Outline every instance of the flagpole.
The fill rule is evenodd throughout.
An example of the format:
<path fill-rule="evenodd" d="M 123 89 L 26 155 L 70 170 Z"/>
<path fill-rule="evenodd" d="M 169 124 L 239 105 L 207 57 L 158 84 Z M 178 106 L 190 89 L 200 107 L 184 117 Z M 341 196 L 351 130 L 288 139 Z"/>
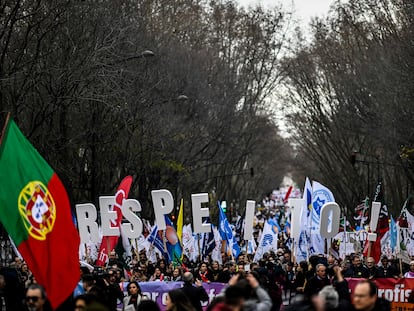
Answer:
<path fill-rule="evenodd" d="M 2 143 L 2 142 L 5 132 L 6 129 L 10 118 L 10 112 L 8 112 L 6 118 L 6 120 L 1 133 L 0 140 L 0 147 Z"/>
<path fill-rule="evenodd" d="M 345 234 L 344 238 L 345 242 L 345 246 L 346 246 L 347 240 L 347 232 L 346 228 L 347 230 L 346 225 L 346 215 L 344 215 L 344 234 Z"/>
<path fill-rule="evenodd" d="M 139 260 L 139 255 L 138 246 L 138 242 L 136 238 L 134 240 L 135 244 L 134 242 L 135 246 L 135 253 L 137 257 L 137 260 Z"/>
<path fill-rule="evenodd" d="M 313 222 L 312 217 L 312 208 L 310 211 L 308 222 L 309 233 L 309 237 L 306 242 L 307 242 L 307 261 L 309 261 L 309 255 L 310 251 L 309 250 L 310 244 L 312 237 L 312 230 L 311 226 Z"/>
<path fill-rule="evenodd" d="M 163 241 L 164 253 L 166 254 L 168 253 L 167 248 L 166 242 L 166 238 L 165 233 L 166 235 L 166 230 L 161 230 L 162 238 L 163 236 Z"/>
<path fill-rule="evenodd" d="M 110 252 L 109 247 L 110 249 L 110 242 L 108 237 L 107 240 L 107 261 L 106 265 L 108 269 L 109 263 L 109 256 Z"/>
<path fill-rule="evenodd" d="M 201 233 L 197 233 L 197 238 L 198 236 L 197 240 L 198 244 L 198 257 L 201 262 L 201 250 L 200 245 Z"/>
<path fill-rule="evenodd" d="M 82 243 L 84 244 L 85 252 L 86 261 L 89 263 L 89 257 L 87 245 L 86 243 Z"/>
<path fill-rule="evenodd" d="M 368 199 L 367 197 L 365 198 L 364 207 L 362 213 L 360 224 L 360 228 L 362 229 L 364 220 L 364 216 L 367 208 L 368 208 L 367 203 L 368 205 Z"/>

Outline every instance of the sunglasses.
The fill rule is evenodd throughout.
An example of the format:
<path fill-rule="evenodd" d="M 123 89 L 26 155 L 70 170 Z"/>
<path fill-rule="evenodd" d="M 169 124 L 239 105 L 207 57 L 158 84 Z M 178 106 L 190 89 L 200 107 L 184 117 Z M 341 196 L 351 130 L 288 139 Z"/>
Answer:
<path fill-rule="evenodd" d="M 32 301 L 36 303 L 40 298 L 41 297 L 35 296 L 26 296 L 26 301 Z"/>

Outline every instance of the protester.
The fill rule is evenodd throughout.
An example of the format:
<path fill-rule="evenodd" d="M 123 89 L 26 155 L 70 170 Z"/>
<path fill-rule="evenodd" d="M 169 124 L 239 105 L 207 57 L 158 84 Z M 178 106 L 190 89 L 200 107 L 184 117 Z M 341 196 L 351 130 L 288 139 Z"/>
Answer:
<path fill-rule="evenodd" d="M 244 302 L 243 306 L 243 310 L 247 311 L 251 310 L 258 311 L 270 311 L 272 307 L 272 301 L 269 295 L 265 289 L 261 285 L 259 279 L 259 274 L 254 271 L 247 273 L 246 278 L 252 290 L 248 299 Z"/>
<path fill-rule="evenodd" d="M 306 294 L 309 298 L 317 294 L 320 290 L 326 286 L 331 285 L 331 283 L 327 276 L 326 270 L 327 270 L 326 266 L 323 264 L 319 264 L 317 265 L 316 266 L 316 275 L 308 280 L 306 283 L 304 290 L 305 296 Z"/>
<path fill-rule="evenodd" d="M 209 277 L 209 275 L 210 273 L 206 262 L 201 262 L 199 266 L 197 273 L 196 271 L 197 277 L 197 278 L 204 282 L 210 282 Z"/>
<path fill-rule="evenodd" d="M 160 311 L 160 309 L 157 303 L 151 300 L 143 300 L 137 307 L 137 311 Z"/>
<path fill-rule="evenodd" d="M 239 311 L 243 310 L 243 306 L 245 299 L 248 294 L 244 286 L 243 287 L 240 283 L 236 285 L 237 281 L 236 279 L 236 283 L 227 287 L 224 293 L 224 296 L 217 296 L 207 310 L 210 311 Z M 233 278 L 239 278 L 236 276 Z"/>
<path fill-rule="evenodd" d="M 409 268 L 410 270 L 405 273 L 404 276 L 406 278 L 414 278 L 414 260 L 413 260 L 409 262 L 411 263 L 410 264 Z"/>
<path fill-rule="evenodd" d="M 218 281 L 222 283 L 228 283 L 232 276 L 236 274 L 237 274 L 236 268 L 236 264 L 234 261 L 230 261 L 225 264 L 225 268 L 222 271 L 219 276 Z"/>
<path fill-rule="evenodd" d="M 184 282 L 182 289 L 185 295 L 189 298 L 190 302 L 196 311 L 202 311 L 202 309 L 201 302 L 205 302 L 208 301 L 208 295 L 205 290 L 202 286 L 202 282 L 196 278 L 195 283 L 193 287 L 193 274 L 190 272 L 185 272 L 182 278 Z"/>
<path fill-rule="evenodd" d="M 356 286 L 354 290 L 353 297 L 353 305 L 356 311 L 369 311 L 373 310 L 378 311 L 391 311 L 391 303 L 385 299 L 378 297 L 378 289 L 376 285 L 372 281 L 366 280 L 361 280 Z"/>
<path fill-rule="evenodd" d="M 160 268 L 159 267 L 155 267 L 155 270 L 152 276 L 150 277 L 149 281 L 163 281 L 167 280 L 166 276 L 162 273 Z"/>
<path fill-rule="evenodd" d="M 296 292 L 303 293 L 304 291 L 305 284 L 306 280 L 306 275 L 308 271 L 308 263 L 305 261 L 301 261 L 298 265 L 297 267 L 296 276 L 295 280 L 294 285 Z"/>
<path fill-rule="evenodd" d="M 74 295 L 93 295 L 96 302 L 101 296 L 101 305 L 107 306 L 110 311 L 119 310 L 138 310 L 143 301 L 134 291 L 140 292 L 139 282 L 162 281 L 166 284 L 156 284 L 162 288 L 170 287 L 169 282 L 184 282 L 182 290 L 189 299 L 194 311 L 202 311 L 201 304 L 210 298 L 202 285 L 206 283 L 215 282 L 227 284 L 236 276 L 237 284 L 229 284 L 227 295 L 214 301 L 218 302 L 208 310 L 223 311 L 239 309 L 248 310 L 268 309 L 271 304 L 271 311 L 278 311 L 281 307 L 283 297 L 285 304 L 290 303 L 296 307 L 301 306 L 315 310 L 351 310 L 353 302 L 356 306 L 362 305 L 358 295 L 351 301 L 348 284 L 344 277 L 376 279 L 381 278 L 398 277 L 399 271 L 384 254 L 381 258 L 380 264 L 377 266 L 373 257 L 366 258 L 366 266 L 361 262 L 362 253 L 353 253 L 342 258 L 339 255 L 339 240 L 333 240 L 329 254 L 311 255 L 309 260 L 298 263 L 290 260 L 296 260 L 291 249 L 289 232 L 277 232 L 277 239 L 273 239 L 273 248 L 267 249 L 262 256 L 253 261 L 255 251 L 242 251 L 239 255 L 229 252 L 222 252 L 220 262 L 211 254 L 204 254 L 202 249 L 198 255 L 191 259 L 183 255 L 181 264 L 173 263 L 162 257 L 162 252 L 154 251 L 154 247 L 139 252 L 130 265 L 131 270 L 129 275 L 117 268 L 119 262 L 116 253 L 110 252 L 110 261 L 107 265 L 96 270 L 93 276 L 85 269 Z M 414 279 L 414 259 L 404 277 Z M 17 274 L 22 275 L 22 267 L 28 267 L 23 261 L 15 263 Z M 274 205 L 273 215 L 282 229 L 284 224 L 275 216 L 282 207 Z M 266 210 L 261 212 L 261 217 L 265 220 L 270 214 Z M 217 284 L 211 284 L 209 295 L 214 296 L 212 289 Z M 0 303 L 3 293 L 1 289 L 2 283 L 0 274 Z M 124 298 L 121 288 L 127 291 L 127 297 Z M 83 304 L 88 306 L 86 301 L 80 299 L 79 304 Z M 24 275 L 31 275 L 30 271 L 24 270 Z M 305 293 L 306 297 L 301 300 L 300 293 Z M 35 282 L 30 279 L 26 287 Z M 268 298 L 259 297 L 264 292 Z M 256 288 L 255 278 L 260 285 Z M 255 231 L 256 243 L 259 237 Z M 340 267 L 344 267 L 342 274 Z M 233 292 L 237 288 L 239 292 Z"/>
<path fill-rule="evenodd" d="M 143 295 L 142 294 L 141 288 L 138 283 L 139 282 L 133 281 L 131 281 L 127 286 L 127 291 L 128 295 L 123 299 L 123 311 L 136 311 L 138 306 L 143 300 L 147 300 L 148 298 L 147 296 Z"/>
<path fill-rule="evenodd" d="M 192 305 L 190 301 L 188 296 L 180 289 L 175 289 L 170 291 L 169 291 L 166 298 L 166 310 L 169 311 L 195 311 L 195 309 Z"/>
<path fill-rule="evenodd" d="M 74 307 L 73 308 L 74 311 L 84 311 L 86 307 L 96 301 L 95 297 L 93 295 L 89 294 L 82 294 L 75 297 L 73 303 Z"/>
<path fill-rule="evenodd" d="M 328 285 L 323 288 L 318 294 L 318 295 L 321 299 L 323 308 L 324 311 L 335 311 L 339 310 L 339 295 L 338 293 L 332 285 Z"/>
<path fill-rule="evenodd" d="M 210 272 L 208 276 L 209 280 L 212 282 L 219 282 L 219 278 L 222 270 L 220 269 L 220 265 L 218 261 L 216 260 L 214 260 L 213 262 L 212 260 Z"/>
<path fill-rule="evenodd" d="M 180 267 L 175 267 L 173 270 L 172 275 L 170 279 L 170 281 L 176 282 L 181 281 L 182 281 L 182 271 Z"/>
<path fill-rule="evenodd" d="M 45 289 L 39 284 L 31 284 L 27 289 L 25 297 L 26 310 L 31 311 L 47 311 L 52 310 L 52 309 L 48 300 L 47 297 Z"/>
<path fill-rule="evenodd" d="M 114 269 L 110 269 L 105 275 L 96 282 L 96 286 L 101 289 L 103 293 L 107 303 L 107 305 L 110 311 L 116 311 L 118 303 L 122 303 L 124 295 L 120 288 L 118 283 L 116 283 L 116 275 Z"/>
<path fill-rule="evenodd" d="M 398 278 L 398 274 L 397 270 L 393 267 L 389 261 L 388 257 L 385 255 L 381 257 L 381 264 L 378 266 L 377 271 L 376 277 L 379 278 Z"/>
<path fill-rule="evenodd" d="M 360 256 L 361 255 L 355 254 L 352 257 L 352 263 L 350 267 L 344 272 L 344 276 L 346 277 L 357 278 L 368 278 L 369 274 L 368 269 L 363 266 Z"/>
<path fill-rule="evenodd" d="M 378 269 L 377 264 L 376 266 L 375 260 L 373 257 L 369 257 L 366 259 L 366 263 L 368 272 L 368 279 L 374 279 L 377 277 Z"/>

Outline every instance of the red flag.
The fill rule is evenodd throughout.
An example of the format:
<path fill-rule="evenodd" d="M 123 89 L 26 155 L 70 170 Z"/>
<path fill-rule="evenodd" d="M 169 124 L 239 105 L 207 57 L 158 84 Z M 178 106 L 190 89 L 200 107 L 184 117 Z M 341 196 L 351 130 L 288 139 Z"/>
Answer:
<path fill-rule="evenodd" d="M 374 258 L 376 262 L 379 262 L 381 255 L 382 255 L 381 242 L 386 232 L 389 231 L 389 220 L 388 211 L 386 205 L 382 205 L 377 226 L 377 231 L 376 229 L 377 237 L 376 241 L 372 243 L 371 247 L 371 251 L 369 255 Z M 367 239 L 364 246 L 363 254 L 366 258 L 367 257 L 369 252 L 370 243 Z"/>
<path fill-rule="evenodd" d="M 132 182 L 132 176 L 126 176 L 121 182 L 115 195 L 115 203 L 112 209 L 117 212 L 117 217 L 115 221 L 111 222 L 111 227 L 115 228 L 119 228 L 122 221 L 122 214 L 121 207 L 124 199 L 127 199 L 130 189 Z M 114 250 L 118 242 L 119 236 L 103 236 L 99 251 L 98 256 L 96 263 L 97 266 L 104 266 L 109 258 L 109 253 Z"/>
<path fill-rule="evenodd" d="M 287 203 L 293 188 L 293 186 L 290 186 L 287 191 L 284 199 L 283 202 L 285 204 Z"/>

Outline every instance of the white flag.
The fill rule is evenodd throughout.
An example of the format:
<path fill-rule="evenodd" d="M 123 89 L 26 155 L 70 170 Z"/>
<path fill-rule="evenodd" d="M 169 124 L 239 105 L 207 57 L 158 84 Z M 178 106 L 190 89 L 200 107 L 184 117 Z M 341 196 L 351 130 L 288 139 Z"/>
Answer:
<path fill-rule="evenodd" d="M 313 180 L 312 191 L 312 200 L 310 233 L 311 233 L 310 241 L 311 241 L 309 249 L 309 255 L 318 254 L 325 254 L 325 241 L 323 237 L 319 234 L 320 226 L 320 214 L 322 206 L 326 203 L 331 202 L 336 202 L 332 193 L 328 188 L 317 182 Z"/>
<path fill-rule="evenodd" d="M 268 222 L 270 221 L 266 221 L 264 225 L 263 232 L 260 241 L 259 245 L 257 248 L 255 256 L 253 260 L 254 262 L 258 262 L 263 256 L 264 253 L 272 250 L 275 251 L 277 250 L 278 234 L 278 229 L 273 226 Z"/>

